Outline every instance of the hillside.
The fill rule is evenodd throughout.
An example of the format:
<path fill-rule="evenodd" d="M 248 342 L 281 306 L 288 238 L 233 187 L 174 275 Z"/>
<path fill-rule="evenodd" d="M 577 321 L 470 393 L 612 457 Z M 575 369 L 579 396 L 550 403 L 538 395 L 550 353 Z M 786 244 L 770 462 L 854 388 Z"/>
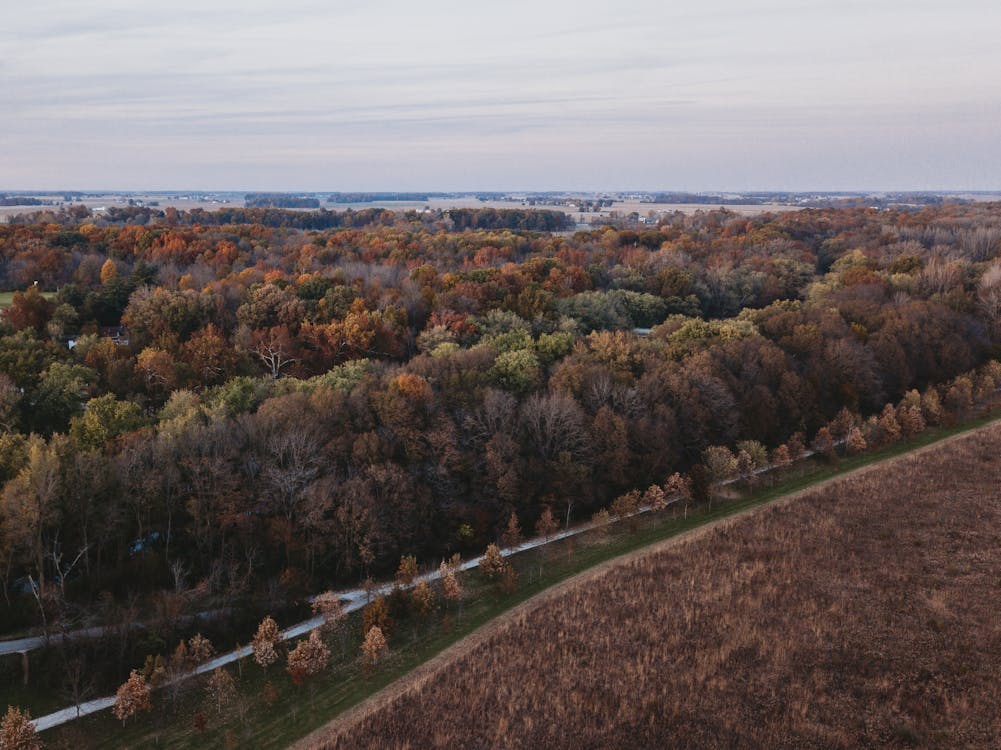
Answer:
<path fill-rule="evenodd" d="M 300 745 L 319 748 L 396 747 L 860 747 L 867 746 L 998 747 L 1001 737 L 996 675 L 1001 664 L 1001 632 L 995 609 L 1001 572 L 1001 506 L 996 491 L 1001 471 L 995 460 L 1001 442 L 1001 425 L 994 425 L 934 446 L 670 542 L 535 599 L 432 670 L 422 670 L 392 694 L 373 701 Z"/>

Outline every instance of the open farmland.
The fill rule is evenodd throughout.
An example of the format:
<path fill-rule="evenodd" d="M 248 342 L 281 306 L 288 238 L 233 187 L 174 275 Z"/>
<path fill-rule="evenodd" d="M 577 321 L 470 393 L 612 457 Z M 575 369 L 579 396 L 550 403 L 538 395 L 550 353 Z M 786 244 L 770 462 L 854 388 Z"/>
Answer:
<path fill-rule="evenodd" d="M 392 747 L 868 747 L 872 746 L 997 747 L 1001 744 L 998 674 L 1001 663 L 1001 630 L 996 607 L 1001 579 L 1000 425 L 994 425 L 831 482 L 785 501 L 695 532 L 578 579 L 528 603 L 435 668 L 420 671 L 404 685 L 346 717 L 303 744 L 323 748 Z"/>

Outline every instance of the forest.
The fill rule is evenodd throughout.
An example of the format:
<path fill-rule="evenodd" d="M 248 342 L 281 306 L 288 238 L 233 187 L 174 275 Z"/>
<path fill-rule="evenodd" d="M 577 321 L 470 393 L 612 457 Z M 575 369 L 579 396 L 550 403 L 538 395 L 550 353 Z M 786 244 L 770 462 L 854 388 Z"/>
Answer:
<path fill-rule="evenodd" d="M 185 607 L 238 606 L 255 598 L 286 599 L 391 573 L 403 555 L 432 564 L 455 553 L 476 554 L 499 538 L 512 514 L 528 529 L 548 510 L 564 524 L 587 518 L 621 496 L 681 472 L 703 491 L 718 469 L 709 458 L 723 450 L 758 464 L 776 453 L 864 429 L 867 435 L 961 416 L 1001 378 L 963 375 L 991 361 L 1001 337 L 1001 205 L 946 204 L 915 209 L 822 209 L 747 217 L 724 211 L 675 214 L 644 230 L 564 231 L 558 212 L 475 210 L 417 213 L 223 209 L 215 213 L 134 208 L 92 213 L 81 206 L 0 225 L 0 288 L 14 293 L 0 320 L 0 625 L 5 633 L 34 626 L 61 627 L 129 602 L 160 602 L 171 592 L 185 592 Z"/>

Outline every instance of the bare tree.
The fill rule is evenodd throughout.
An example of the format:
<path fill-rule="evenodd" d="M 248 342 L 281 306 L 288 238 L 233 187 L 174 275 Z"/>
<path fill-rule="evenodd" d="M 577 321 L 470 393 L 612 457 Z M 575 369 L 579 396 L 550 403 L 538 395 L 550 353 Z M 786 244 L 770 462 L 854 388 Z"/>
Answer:
<path fill-rule="evenodd" d="M 76 708 L 77 716 L 79 717 L 81 704 L 87 700 L 96 690 L 96 678 L 93 671 L 89 666 L 84 655 L 80 653 L 64 661 L 63 668 L 64 676 L 63 680 L 64 694 Z"/>
<path fill-rule="evenodd" d="M 278 379 L 285 368 L 298 360 L 292 356 L 293 343 L 287 327 L 283 325 L 268 329 L 263 332 L 255 332 L 252 351 L 262 363 L 272 378 Z"/>
<path fill-rule="evenodd" d="M 993 226 L 976 226 L 976 227 L 963 231 L 957 237 L 959 247 L 968 258 L 974 262 L 981 262 L 996 257 L 1001 246 L 1001 227 Z"/>
<path fill-rule="evenodd" d="M 540 457 L 548 461 L 554 461 L 563 453 L 578 457 L 584 450 L 587 443 L 587 433 L 583 411 L 574 399 L 566 394 L 556 393 L 554 394 L 535 394 L 526 400 L 521 411 L 521 422 L 530 443 Z"/>
<path fill-rule="evenodd" d="M 1001 263 L 994 263 L 984 271 L 978 283 L 977 292 L 979 304 L 991 326 L 996 334 L 1001 328 Z"/>

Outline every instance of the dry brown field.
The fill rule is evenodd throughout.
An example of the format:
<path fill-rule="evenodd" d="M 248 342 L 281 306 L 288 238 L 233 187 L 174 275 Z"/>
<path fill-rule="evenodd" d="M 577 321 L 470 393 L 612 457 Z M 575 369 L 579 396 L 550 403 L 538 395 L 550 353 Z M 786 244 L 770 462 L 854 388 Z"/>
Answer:
<path fill-rule="evenodd" d="M 835 480 L 781 501 L 700 529 L 584 575 L 530 601 L 434 662 L 300 743 L 299 748 L 839 748 L 882 747 L 1001 748 L 1001 422 L 986 427 Z"/>

